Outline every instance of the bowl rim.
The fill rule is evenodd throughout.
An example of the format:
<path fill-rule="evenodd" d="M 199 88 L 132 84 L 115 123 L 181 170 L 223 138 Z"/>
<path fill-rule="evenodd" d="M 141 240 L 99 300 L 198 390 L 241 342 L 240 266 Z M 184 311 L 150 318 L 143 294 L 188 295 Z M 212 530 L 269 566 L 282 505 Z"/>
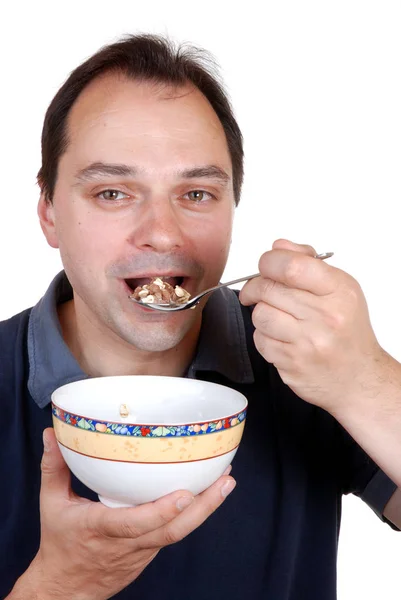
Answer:
<path fill-rule="evenodd" d="M 71 415 L 88 420 L 94 420 L 97 422 L 106 424 L 107 423 L 119 425 L 146 427 L 189 427 L 192 425 L 199 425 L 208 423 L 212 423 L 234 418 L 244 412 L 246 414 L 248 407 L 248 401 L 245 395 L 237 390 L 224 385 L 212 382 L 182 377 L 175 377 L 152 375 L 124 375 L 122 376 L 110 376 L 89 378 L 71 382 L 58 387 L 51 395 L 51 405 L 59 410 Z M 125 418 L 121 417 L 121 420 L 112 420 L 100 419 L 94 416 L 81 415 L 61 406 L 53 399 L 56 392 L 74 384 L 82 382 L 88 382 L 96 380 L 127 379 L 132 379 L 135 378 L 141 378 L 152 379 L 157 378 L 167 380 L 182 380 L 201 383 L 215 387 L 216 386 L 231 390 L 236 395 L 241 397 L 244 403 L 243 407 L 233 413 L 219 416 L 218 418 L 189 421 L 171 422 L 163 424 L 146 421 L 147 422 L 132 422 Z"/>
<path fill-rule="evenodd" d="M 244 413 L 246 416 L 248 405 L 247 405 L 241 410 L 229 415 L 220 417 L 219 418 L 194 421 L 160 423 L 139 422 L 132 422 L 125 420 L 118 421 L 112 420 L 99 419 L 95 417 L 90 417 L 72 412 L 57 405 L 52 401 L 51 403 L 52 407 L 69 415 L 81 419 L 96 421 L 97 423 L 115 425 L 123 425 L 131 427 L 152 428 L 162 427 L 166 428 L 173 427 L 188 427 L 196 425 L 202 425 L 207 423 L 209 424 L 235 418 Z"/>
<path fill-rule="evenodd" d="M 95 421 L 98 423 L 114 425 L 124 425 L 128 427 L 154 428 L 161 427 L 189 427 L 197 425 L 203 425 L 207 423 L 217 423 L 228 419 L 232 419 L 243 413 L 247 414 L 248 406 L 248 400 L 246 396 L 237 390 L 226 385 L 212 381 L 206 381 L 202 379 L 192 379 L 188 377 L 181 377 L 162 375 L 106 375 L 103 377 L 89 377 L 72 381 L 64 384 L 55 389 L 51 395 L 51 405 L 58 410 L 80 419 Z M 214 387 L 218 387 L 228 389 L 243 400 L 243 405 L 241 409 L 229 414 L 222 415 L 217 418 L 192 421 L 173 421 L 168 423 L 146 422 L 137 421 L 133 422 L 123 417 L 119 420 L 100 419 L 94 416 L 82 415 L 61 406 L 53 399 L 58 391 L 76 384 L 81 383 L 90 385 L 94 382 L 108 380 L 121 379 L 129 380 L 140 379 L 144 380 L 148 379 L 168 380 L 170 385 L 171 380 L 185 381 L 189 386 L 193 383 Z"/>

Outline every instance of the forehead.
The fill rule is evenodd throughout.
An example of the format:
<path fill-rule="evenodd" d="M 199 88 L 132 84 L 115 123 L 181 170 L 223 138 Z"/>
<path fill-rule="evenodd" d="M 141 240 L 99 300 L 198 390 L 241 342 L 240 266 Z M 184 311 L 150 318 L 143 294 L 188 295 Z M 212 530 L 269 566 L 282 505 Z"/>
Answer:
<path fill-rule="evenodd" d="M 147 82 L 139 82 L 118 74 L 107 74 L 91 82 L 81 94 L 71 109 L 68 120 L 68 138 L 69 142 L 66 155 L 73 155 L 78 162 L 89 160 L 143 161 L 143 166 L 161 167 L 158 162 L 162 161 L 165 168 L 169 168 L 168 162 L 175 162 L 175 170 L 177 160 L 191 162 L 217 161 L 230 170 L 231 164 L 224 130 L 220 121 L 206 97 L 196 88 L 188 84 L 179 88 L 173 88 Z"/>

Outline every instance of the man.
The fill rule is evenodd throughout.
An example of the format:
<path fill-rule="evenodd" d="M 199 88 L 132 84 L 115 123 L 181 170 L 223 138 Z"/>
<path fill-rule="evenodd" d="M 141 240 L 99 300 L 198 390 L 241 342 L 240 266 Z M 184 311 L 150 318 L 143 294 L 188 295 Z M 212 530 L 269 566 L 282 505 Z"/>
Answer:
<path fill-rule="evenodd" d="M 46 115 L 42 140 L 41 195 L 37 212 L 48 244 L 60 250 L 65 272 L 57 276 L 38 306 L 0 324 L 0 391 L 3 408 L 2 473 L 1 594 L 11 600 L 40 598 L 93 600 L 190 596 L 194 600 L 214 598 L 335 599 L 336 554 L 342 493 L 356 492 L 392 527 L 400 526 L 401 444 L 400 366 L 381 349 L 372 331 L 363 294 L 352 277 L 314 258 L 316 250 L 280 239 L 259 261 L 261 277 L 248 282 L 239 296 L 232 290 L 217 291 L 199 309 L 166 315 L 133 304 L 128 298 L 131 289 L 154 276 L 172 277 L 193 295 L 219 282 L 228 256 L 234 210 L 240 196 L 243 154 L 241 134 L 223 90 L 193 53 L 175 52 L 163 39 L 139 35 L 105 48 L 74 71 L 53 100 Z M 197 377 L 240 389 L 250 402 L 246 429 L 233 466 L 238 486 L 228 473 L 197 498 L 183 489 L 153 503 L 130 509 L 110 509 L 95 501 L 96 495 L 72 478 L 60 455 L 51 429 L 50 394 L 59 385 L 86 377 L 128 374 L 146 374 Z M 40 477 L 43 429 L 44 452 Z"/>

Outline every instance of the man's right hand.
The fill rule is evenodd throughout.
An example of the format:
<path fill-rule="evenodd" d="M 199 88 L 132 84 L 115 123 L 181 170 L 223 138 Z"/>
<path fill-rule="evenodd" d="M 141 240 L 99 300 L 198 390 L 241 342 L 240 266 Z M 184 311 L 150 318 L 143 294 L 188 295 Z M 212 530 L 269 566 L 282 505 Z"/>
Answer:
<path fill-rule="evenodd" d="M 50 427 L 44 431 L 45 450 L 42 461 L 42 479 L 40 499 L 41 527 L 41 541 L 39 551 L 28 569 L 17 582 L 7 600 L 30 599 L 51 600 L 98 600 L 109 599 L 136 579 L 163 547 L 181 540 L 203 523 L 220 505 L 235 486 L 235 482 L 230 476 L 224 476 L 204 492 L 195 497 L 188 491 L 177 491 L 154 502 L 131 508 L 109 508 L 98 502 L 93 502 L 75 495 L 71 488 L 69 470 L 59 450 L 53 431 Z"/>

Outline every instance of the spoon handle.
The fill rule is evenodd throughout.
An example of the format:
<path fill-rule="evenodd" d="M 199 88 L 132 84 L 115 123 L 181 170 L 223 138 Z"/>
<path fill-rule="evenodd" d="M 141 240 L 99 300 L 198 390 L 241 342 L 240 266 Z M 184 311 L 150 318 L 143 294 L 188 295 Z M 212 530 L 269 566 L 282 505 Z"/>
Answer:
<path fill-rule="evenodd" d="M 219 286 L 216 286 L 216 290 L 220 287 L 225 287 L 244 281 L 250 280 L 259 276 L 260 276 L 260 272 L 255 274 L 251 275 L 220 284 Z M 331 257 L 335 253 L 331 252 L 326 252 L 328 253 L 317 254 L 314 258 L 321 259 L 319 260 L 324 260 Z"/>
<path fill-rule="evenodd" d="M 240 282 L 249 280 L 260 276 L 260 273 L 256 273 L 256 274 L 251 275 L 237 279 L 224 283 L 220 284 L 220 286 L 224 287 L 232 285 Z"/>

